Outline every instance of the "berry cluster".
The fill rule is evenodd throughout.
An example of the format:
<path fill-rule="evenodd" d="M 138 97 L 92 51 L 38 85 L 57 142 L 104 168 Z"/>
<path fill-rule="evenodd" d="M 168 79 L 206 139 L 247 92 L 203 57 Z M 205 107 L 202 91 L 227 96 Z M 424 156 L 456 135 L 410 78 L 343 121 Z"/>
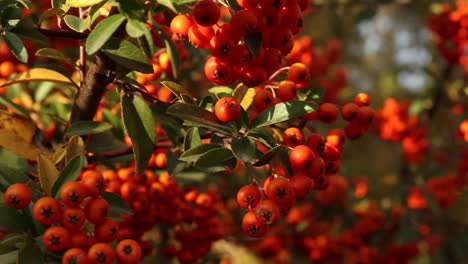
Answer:
<path fill-rule="evenodd" d="M 302 12 L 308 8 L 308 1 L 284 0 L 279 1 L 263 0 L 238 0 L 239 10 L 233 11 L 229 23 L 218 26 L 222 11 L 216 2 L 209 0 L 204 0 L 197 3 L 193 8 L 191 16 L 184 14 L 180 14 L 174 17 L 170 24 L 171 31 L 181 39 L 187 39 L 195 46 L 199 48 L 208 48 L 212 56 L 205 62 L 205 74 L 208 79 L 219 85 L 230 85 L 239 79 L 247 86 L 257 86 L 266 80 L 268 76 L 279 68 L 282 62 L 283 56 L 287 55 L 292 49 L 294 44 L 293 36 L 300 32 L 303 26 Z M 261 46 L 256 54 L 252 54 L 248 46 L 248 39 L 254 34 L 262 34 Z M 215 32 L 213 26 L 219 27 Z"/>
<path fill-rule="evenodd" d="M 122 239 L 119 232 L 119 223 L 109 218 L 110 206 L 106 200 L 100 197 L 105 185 L 103 176 L 92 169 L 82 172 L 80 181 L 69 181 L 62 186 L 59 192 L 59 200 L 49 196 L 43 197 L 34 202 L 32 209 L 32 214 L 36 221 L 48 227 L 42 235 L 42 240 L 47 250 L 54 252 L 65 252 L 62 259 L 62 263 L 113 263 L 115 258 L 121 263 L 136 263 L 142 258 L 142 249 L 136 241 L 131 239 Z M 26 184 L 18 183 L 9 187 L 5 193 L 5 200 L 9 206 L 18 209 L 25 209 L 32 200 L 32 192 Z M 117 245 L 114 250 L 109 243 L 117 239 Z"/>
<path fill-rule="evenodd" d="M 205 193 L 200 193 L 194 188 L 183 189 L 166 170 L 157 175 L 151 168 L 166 168 L 166 153 L 157 148 L 151 158 L 148 168 L 143 174 L 137 175 L 133 166 L 122 168 L 117 171 L 105 169 L 102 173 L 105 180 L 106 190 L 120 194 L 131 206 L 135 215 L 125 215 L 125 221 L 118 225 L 125 237 L 140 240 L 143 234 L 151 229 L 156 225 L 166 225 L 169 229 L 164 231 L 168 233 L 167 245 L 165 244 L 164 252 L 167 257 L 176 257 L 180 263 L 194 263 L 210 251 L 212 243 L 223 236 L 216 215 L 216 205 L 219 198 L 215 189 Z"/>
<path fill-rule="evenodd" d="M 423 158 L 424 153 L 428 147 L 428 141 L 426 137 L 427 129 L 421 125 L 418 116 L 410 116 L 408 112 L 410 103 L 409 101 L 404 101 L 400 103 L 395 98 L 387 98 L 384 102 L 383 106 L 378 113 L 377 123 L 378 125 L 378 134 L 384 139 L 402 143 L 406 160 L 411 163 L 420 162 Z"/>
<path fill-rule="evenodd" d="M 443 4 L 441 12 L 430 17 L 429 21 L 429 25 L 434 35 L 434 41 L 440 52 L 450 64 L 459 64 L 463 66 L 465 73 L 465 78 L 468 74 L 468 56 L 465 51 L 468 40 L 468 4 L 462 0 L 458 0 L 457 3 L 456 9 L 454 9 L 448 4 Z"/>

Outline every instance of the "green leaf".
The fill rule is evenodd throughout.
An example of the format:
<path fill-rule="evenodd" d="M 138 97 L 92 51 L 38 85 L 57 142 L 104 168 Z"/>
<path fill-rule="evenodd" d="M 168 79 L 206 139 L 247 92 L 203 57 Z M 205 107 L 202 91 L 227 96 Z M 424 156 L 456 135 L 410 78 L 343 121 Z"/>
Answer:
<path fill-rule="evenodd" d="M 176 13 L 178 13 L 178 12 L 173 3 L 172 0 L 157 0 L 158 3 L 164 6 L 169 8 Z"/>
<path fill-rule="evenodd" d="M 25 216 L 18 211 L 18 210 L 11 207 L 6 206 L 2 206 L 1 208 L 0 206 L 0 226 L 7 227 L 10 231 L 15 232 L 23 232 L 27 230 L 28 228 L 25 222 Z"/>
<path fill-rule="evenodd" d="M 30 118 L 29 112 L 21 106 L 14 103 L 6 98 L 2 96 L 0 96 L 0 104 L 4 105 L 6 107 L 13 109 L 14 111 L 27 117 Z"/>
<path fill-rule="evenodd" d="M 208 176 L 207 173 L 203 172 L 193 171 L 189 171 L 191 172 L 181 172 L 176 174 L 175 176 L 179 182 L 179 180 L 184 180 L 194 182 L 199 182 L 203 180 Z"/>
<path fill-rule="evenodd" d="M 152 64 L 139 48 L 130 42 L 126 40 L 114 38 L 110 38 L 104 46 L 102 50 L 107 56 L 123 67 L 131 70 L 135 70 L 144 73 L 152 73 L 154 72 Z"/>
<path fill-rule="evenodd" d="M 311 112 L 317 109 L 317 104 L 303 101 L 291 100 L 293 101 L 282 102 L 268 108 L 263 111 L 253 120 L 251 125 L 253 128 L 271 125 L 274 124 L 289 120 L 293 118 L 299 117 L 303 115 Z"/>
<path fill-rule="evenodd" d="M 195 166 L 200 167 L 222 166 L 223 165 L 234 158 L 234 156 L 231 150 L 224 148 L 217 148 L 209 151 L 200 156 L 195 163 Z"/>
<path fill-rule="evenodd" d="M 17 250 L 12 252 L 0 255 L 0 263 L 5 264 L 13 264 L 17 263 L 18 253 L 19 251 Z"/>
<path fill-rule="evenodd" d="M 17 264 L 40 264 L 44 263 L 43 254 L 40 249 L 38 245 L 35 241 L 30 238 L 28 238 L 23 248 L 19 251 Z"/>
<path fill-rule="evenodd" d="M 166 50 L 166 51 L 170 58 L 170 61 L 173 75 L 176 80 L 178 77 L 178 71 L 180 64 L 180 56 L 179 52 L 177 48 L 170 37 L 165 34 L 162 30 L 158 30 L 158 34 L 162 39 L 164 43 Z"/>
<path fill-rule="evenodd" d="M 4 29 L 8 29 L 17 25 L 20 21 L 22 14 L 23 13 L 21 8 L 20 8 L 15 4 L 14 4 L 5 8 L 2 13 L 1 18 L 2 25 Z"/>
<path fill-rule="evenodd" d="M 236 0 L 227 0 L 228 5 L 234 10 L 237 11 L 243 9 L 237 2 Z"/>
<path fill-rule="evenodd" d="M 9 186 L 15 183 L 25 183 L 31 180 L 30 179 L 30 178 L 23 173 L 22 171 L 6 167 L 7 166 L 1 166 L 0 169 L 0 187 L 1 187 L 0 191 L 4 192 L 8 186 Z"/>
<path fill-rule="evenodd" d="M 121 214 L 133 215 L 133 211 L 132 209 L 124 199 L 119 195 L 115 193 L 111 192 L 102 192 L 101 197 L 107 201 L 109 203 L 111 210 Z"/>
<path fill-rule="evenodd" d="M 253 58 L 256 58 L 260 50 L 262 44 L 263 34 L 260 32 L 256 32 L 258 33 L 253 33 L 246 36 L 244 39 L 249 50 Z"/>
<path fill-rule="evenodd" d="M 259 159 L 253 164 L 253 166 L 258 167 L 268 164 L 271 160 L 283 147 L 282 145 L 278 145 L 272 148 L 267 152 Z"/>
<path fill-rule="evenodd" d="M 372 19 L 377 13 L 377 9 L 372 7 L 366 7 L 359 12 L 356 17 L 357 22 L 363 22 L 361 21 Z"/>
<path fill-rule="evenodd" d="M 18 244 L 19 244 L 25 240 L 25 236 L 23 235 L 14 235 L 14 236 L 7 238 L 3 239 L 0 243 L 0 256 L 4 254 L 5 254 L 18 250 Z M 2 262 L 0 262 L 0 263 L 4 263 Z M 0 258 L 1 260 L 1 256 Z"/>
<path fill-rule="evenodd" d="M 48 19 L 48 18 L 56 15 L 61 16 L 66 13 L 65 12 L 63 9 L 59 8 L 50 8 L 45 11 L 39 16 L 38 25 L 41 25 L 44 20 Z"/>
<path fill-rule="evenodd" d="M 90 25 L 90 17 L 88 16 L 87 18 L 83 19 L 73 15 L 65 15 L 64 18 L 63 18 L 67 26 L 74 30 L 78 32 L 84 32 Z"/>
<path fill-rule="evenodd" d="M 186 151 L 202 144 L 200 136 L 199 129 L 196 127 L 191 127 L 187 132 L 184 139 L 184 150 Z"/>
<path fill-rule="evenodd" d="M 324 87 L 320 86 L 315 88 L 314 89 L 311 94 L 310 98 L 306 98 L 312 100 L 315 102 L 320 103 L 322 101 L 324 94 L 325 96 L 326 88 Z"/>
<path fill-rule="evenodd" d="M 193 97 L 184 87 L 177 83 L 169 81 L 162 81 L 161 84 L 168 88 L 177 98 L 183 102 L 185 102 L 184 99 L 185 98 L 189 97 L 193 102 L 194 98 Z M 191 103 L 189 102 L 188 102 L 186 103 Z"/>
<path fill-rule="evenodd" d="M 71 124 L 71 125 L 66 131 L 65 135 L 82 135 L 95 134 L 103 132 L 111 129 L 112 125 L 109 123 L 104 122 L 88 121 L 78 121 Z"/>
<path fill-rule="evenodd" d="M 188 162 L 195 162 L 202 156 L 208 152 L 214 149 L 222 148 L 222 146 L 218 144 L 204 144 L 197 146 L 190 149 L 183 153 L 179 158 L 180 160 Z"/>
<path fill-rule="evenodd" d="M 93 54 L 100 50 L 104 45 L 111 37 L 114 33 L 125 20 L 126 18 L 121 14 L 115 14 L 103 20 L 99 23 L 97 25 L 91 32 L 87 39 L 86 44 L 86 50 L 89 55 Z"/>
<path fill-rule="evenodd" d="M 51 191 L 52 196 L 55 197 L 57 196 L 62 185 L 67 182 L 76 180 L 78 177 L 85 163 L 83 155 L 78 155 L 68 162 L 61 172 L 60 173 L 57 179 L 53 185 Z"/>
<path fill-rule="evenodd" d="M 149 160 L 152 154 L 155 137 L 155 122 L 150 108 L 141 97 L 137 97 L 125 94 L 122 94 L 121 98 L 122 106 L 122 112 L 125 128 L 132 141 L 136 164 L 137 173 L 142 173 L 146 168 Z"/>
<path fill-rule="evenodd" d="M 71 7 L 86 7 L 94 5 L 99 3 L 103 1 L 104 0 L 66 0 L 65 3 L 67 5 Z"/>
<path fill-rule="evenodd" d="M 166 164 L 167 170 L 171 176 L 172 175 L 173 175 L 176 170 L 178 166 L 181 162 L 178 158 L 179 158 L 177 154 L 170 150 L 167 150 L 166 153 Z M 184 165 L 183 163 L 182 165 Z"/>
<path fill-rule="evenodd" d="M 43 48 L 41 49 L 40 49 L 36 52 L 36 56 L 38 56 L 50 58 L 57 60 L 65 61 L 69 62 L 72 60 L 60 51 L 52 48 Z"/>
<path fill-rule="evenodd" d="M 145 32 L 145 29 L 146 27 L 144 23 L 138 20 L 133 19 L 129 19 L 126 24 L 126 31 L 130 37 L 135 38 L 137 38 L 143 36 Z"/>
<path fill-rule="evenodd" d="M 230 87 L 226 86 L 216 86 L 209 89 L 207 90 L 211 93 L 216 95 L 221 93 L 231 95 L 233 91 L 234 90 Z"/>
<path fill-rule="evenodd" d="M 116 0 L 119 4 L 119 11 L 121 11 L 121 13 L 125 14 L 133 19 L 135 19 L 139 20 L 144 15 L 145 11 L 145 5 L 144 7 L 145 0 L 135 0 L 131 1 L 125 0 Z"/>
<path fill-rule="evenodd" d="M 29 40 L 40 43 L 46 45 L 48 44 L 49 39 L 35 29 L 36 27 L 36 23 L 32 20 L 32 16 L 28 16 L 30 17 L 22 18 L 20 21 L 17 26 L 16 26 L 10 30 L 10 31 L 14 33 L 20 38 Z"/>
<path fill-rule="evenodd" d="M 178 103 L 171 106 L 167 109 L 167 113 L 183 120 L 187 120 L 193 122 L 192 125 L 197 126 L 201 126 L 209 128 L 225 134 L 230 134 L 233 132 L 231 127 L 225 125 L 218 120 L 215 114 L 197 106 L 182 103 Z"/>
<path fill-rule="evenodd" d="M 7 45 L 10 50 L 15 56 L 17 59 L 24 63 L 28 62 L 28 54 L 26 49 L 23 43 L 19 37 L 14 33 L 8 31 L 4 31 L 6 32 L 3 32 L 3 37 Z"/>
<path fill-rule="evenodd" d="M 70 8 L 70 6 L 66 5 L 63 0 L 51 0 L 51 3 L 53 8 L 57 8 L 62 9 L 66 14 Z"/>
<path fill-rule="evenodd" d="M 31 0 L 16 0 L 16 1 L 24 6 L 24 7 L 29 9 L 33 7 Z"/>
<path fill-rule="evenodd" d="M 256 158 L 256 143 L 252 138 L 248 137 L 243 137 L 241 138 L 233 138 L 231 145 L 231 147 L 232 151 L 237 158 L 244 162 L 251 162 L 255 160 Z"/>
<path fill-rule="evenodd" d="M 118 116 L 113 114 L 112 112 L 107 109 L 103 109 L 103 113 L 102 111 L 103 116 L 103 120 L 108 122 L 112 125 L 112 129 L 111 129 L 114 135 L 116 135 L 118 138 L 123 139 L 124 137 L 123 128 L 124 128 L 121 120 Z"/>

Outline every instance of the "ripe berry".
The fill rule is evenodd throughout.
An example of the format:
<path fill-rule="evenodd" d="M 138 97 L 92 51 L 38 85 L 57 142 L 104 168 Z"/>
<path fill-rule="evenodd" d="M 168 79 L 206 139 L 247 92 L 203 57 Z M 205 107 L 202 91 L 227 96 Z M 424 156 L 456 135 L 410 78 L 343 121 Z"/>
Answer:
<path fill-rule="evenodd" d="M 299 172 L 303 171 L 306 172 L 312 165 L 313 160 L 315 156 L 312 150 L 308 147 L 304 145 L 300 145 L 295 147 L 290 151 L 289 158 L 292 166 L 295 171 L 295 172 Z"/>
<path fill-rule="evenodd" d="M 54 226 L 49 228 L 44 232 L 43 237 L 43 242 L 45 246 L 48 250 L 56 252 L 58 251 L 62 251 L 69 248 L 71 243 L 71 238 L 70 234 L 68 230 L 61 226 Z"/>
<path fill-rule="evenodd" d="M 281 9 L 284 7 L 285 3 L 285 1 L 283 0 L 260 0 L 260 7 L 262 11 L 269 14 L 274 13 L 280 13 Z"/>
<path fill-rule="evenodd" d="M 289 180 L 285 178 L 281 177 L 279 177 L 270 181 L 265 191 L 270 200 L 278 204 L 289 204 L 292 199 L 293 201 L 294 197 L 293 189 Z"/>
<path fill-rule="evenodd" d="M 369 106 L 371 102 L 371 100 L 370 96 L 364 93 L 358 93 L 355 97 L 353 102 L 359 106 Z"/>
<path fill-rule="evenodd" d="M 103 243 L 97 243 L 90 247 L 88 251 L 88 260 L 90 264 L 112 264 L 115 258 L 115 253 L 111 246 L 109 244 Z"/>
<path fill-rule="evenodd" d="M 218 119 L 224 122 L 230 122 L 238 119 L 241 113 L 241 107 L 235 98 L 231 97 L 224 97 L 220 99 L 219 99 L 215 105 L 215 113 Z"/>
<path fill-rule="evenodd" d="M 69 248 L 64 254 L 62 258 L 62 264 L 87 264 L 88 262 L 87 258 L 87 254 L 83 249 L 79 248 Z"/>
<path fill-rule="evenodd" d="M 279 83 L 278 91 L 278 95 L 282 102 L 283 101 L 287 101 L 295 99 L 297 94 L 296 84 L 293 82 L 288 80 L 284 80 Z"/>
<path fill-rule="evenodd" d="M 194 20 L 189 16 L 185 14 L 179 14 L 173 18 L 170 24 L 170 28 L 172 32 L 180 37 L 185 38 L 183 39 L 187 38 L 190 27 L 194 24 Z"/>
<path fill-rule="evenodd" d="M 200 48 L 207 48 L 209 47 L 209 43 L 211 39 L 214 35 L 214 31 L 212 27 L 205 27 L 198 24 L 193 24 L 190 28 L 188 32 L 188 38 L 189 40 L 195 47 Z"/>
<path fill-rule="evenodd" d="M 11 207 L 18 209 L 22 209 L 27 207 L 30 203 L 32 199 L 32 192 L 30 188 L 25 184 L 21 183 L 17 183 L 9 186 L 5 192 L 4 195 L 6 203 Z"/>
<path fill-rule="evenodd" d="M 237 0 L 237 2 L 241 7 L 246 8 L 254 8 L 258 5 L 259 1 L 260 0 Z"/>
<path fill-rule="evenodd" d="M 275 203 L 270 200 L 262 200 L 257 206 L 254 211 L 258 222 L 262 224 L 271 224 L 275 223 L 278 219 L 279 217 L 280 211 L 278 207 Z"/>
<path fill-rule="evenodd" d="M 229 85 L 235 81 L 236 77 L 233 67 L 229 64 L 222 60 L 215 57 L 212 57 L 206 61 L 204 69 L 206 77 L 211 81 L 219 85 Z"/>
<path fill-rule="evenodd" d="M 288 72 L 288 80 L 290 80 L 296 83 L 299 88 L 301 88 L 307 86 L 310 79 L 310 74 L 308 69 L 306 65 L 302 63 L 295 63 L 290 66 L 290 68 Z"/>
<path fill-rule="evenodd" d="M 319 134 L 311 134 L 307 139 L 306 144 L 314 153 L 315 155 L 320 156 L 324 151 L 325 146 L 326 142 L 325 138 Z"/>
<path fill-rule="evenodd" d="M 198 2 L 193 9 L 192 14 L 193 17 L 196 23 L 202 26 L 207 27 L 211 26 L 215 24 L 216 24 L 220 17 L 220 9 L 218 5 L 214 2 L 211 0 L 205 0 Z"/>
<path fill-rule="evenodd" d="M 313 182 L 310 178 L 303 174 L 296 174 L 290 178 L 291 185 L 293 189 L 295 199 L 304 199 L 309 193 L 312 187 Z"/>
<path fill-rule="evenodd" d="M 86 219 L 85 215 L 82 209 L 80 208 L 64 208 L 63 211 L 61 219 L 61 225 L 68 229 L 69 230 L 79 230 L 83 225 Z"/>
<path fill-rule="evenodd" d="M 49 225 L 54 223 L 58 220 L 60 219 L 61 214 L 61 210 L 59 202 L 55 199 L 51 197 L 43 197 L 38 200 L 34 203 L 33 210 L 33 215 L 36 220 L 40 223 L 45 225 Z"/>
<path fill-rule="evenodd" d="M 268 230 L 268 226 L 259 222 L 254 211 L 251 211 L 244 215 L 242 222 L 242 228 L 244 233 L 248 236 L 254 238 L 260 238 L 264 236 Z"/>
<path fill-rule="evenodd" d="M 319 120 L 325 123 L 330 123 L 334 122 L 337 118 L 338 113 L 338 109 L 336 105 L 331 103 L 324 103 L 322 104 L 321 104 L 318 110 L 318 116 Z"/>
<path fill-rule="evenodd" d="M 95 226 L 95 232 L 94 230 L 95 236 L 97 241 L 102 242 L 108 243 L 111 242 L 117 238 L 118 232 L 118 223 L 111 219 L 108 219 L 103 223 Z"/>
<path fill-rule="evenodd" d="M 101 198 L 93 198 L 88 201 L 85 206 L 84 209 L 85 214 L 87 219 L 91 222 L 96 224 L 100 224 L 105 222 L 107 217 L 109 213 L 109 203 L 105 200 Z"/>
<path fill-rule="evenodd" d="M 221 58 L 226 58 L 228 55 L 230 50 L 234 47 L 234 43 L 230 37 L 225 34 L 221 33 L 218 33 L 210 39 L 209 46 L 211 54 L 216 57 Z"/>
<path fill-rule="evenodd" d="M 269 71 L 273 71 L 278 69 L 282 62 L 283 57 L 280 50 L 277 48 L 266 48 L 264 57 L 262 59 L 262 64 L 268 72 Z"/>
<path fill-rule="evenodd" d="M 231 20 L 230 22 L 239 35 L 244 36 L 252 32 L 256 28 L 258 21 L 256 15 L 250 10 L 244 9 L 238 11 L 232 15 Z"/>
<path fill-rule="evenodd" d="M 73 207 L 79 206 L 83 200 L 86 196 L 86 190 L 82 184 L 83 183 L 81 183 L 77 181 L 72 181 L 65 183 L 61 188 L 59 194 L 60 200 L 68 206 Z"/>
<path fill-rule="evenodd" d="M 236 45 L 231 48 L 231 49 L 228 55 L 227 60 L 232 66 L 237 67 L 244 67 L 248 62 L 252 60 L 252 57 L 249 50 L 248 49 L 245 45 Z"/>
<path fill-rule="evenodd" d="M 80 182 L 83 186 L 88 196 L 95 197 L 99 196 L 104 190 L 105 188 L 105 184 L 103 176 L 98 172 L 94 170 L 88 170 L 83 173 L 82 178 Z"/>
<path fill-rule="evenodd" d="M 262 111 L 267 108 L 273 105 L 274 104 L 274 100 L 273 96 L 269 90 L 265 90 L 261 89 L 263 90 L 258 91 L 254 97 L 254 99 L 253 103 L 256 109 Z"/>
<path fill-rule="evenodd" d="M 357 104 L 353 103 L 347 103 L 342 107 L 341 112 L 342 118 L 347 121 L 351 121 L 356 118 L 359 108 L 359 107 Z"/>
<path fill-rule="evenodd" d="M 304 142 L 304 138 L 303 134 L 301 130 L 295 127 L 291 127 L 287 129 L 286 129 L 283 134 L 283 143 L 288 146 L 290 147 L 294 147 L 300 145 L 302 145 Z"/>
<path fill-rule="evenodd" d="M 246 185 L 239 189 L 239 190 L 237 194 L 237 201 L 240 206 L 244 208 L 249 210 L 253 209 L 257 206 L 261 199 L 261 194 L 259 188 L 255 186 L 251 185 Z"/>
<path fill-rule="evenodd" d="M 131 239 L 127 239 L 120 241 L 117 245 L 115 251 L 117 258 L 118 259 L 120 263 L 125 264 L 135 263 L 139 261 L 141 259 L 142 255 L 142 250 L 140 246 L 135 240 Z"/>
<path fill-rule="evenodd" d="M 267 79 L 265 78 L 267 78 L 265 69 L 260 65 L 252 63 L 250 63 L 243 67 L 240 74 L 241 81 L 248 87 L 253 87 L 259 85 Z"/>

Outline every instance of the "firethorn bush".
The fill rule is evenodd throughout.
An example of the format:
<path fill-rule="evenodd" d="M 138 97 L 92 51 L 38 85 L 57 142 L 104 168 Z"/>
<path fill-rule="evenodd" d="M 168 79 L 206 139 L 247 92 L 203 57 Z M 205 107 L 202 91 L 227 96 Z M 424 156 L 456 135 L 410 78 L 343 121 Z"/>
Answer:
<path fill-rule="evenodd" d="M 466 263 L 468 248 L 468 151 L 467 80 L 468 4 L 463 0 L 448 3 L 409 1 L 229 0 L 50 0 L 1 0 L 0 11 L 0 263 L 125 264 L 135 263 L 334 263 L 339 264 Z"/>

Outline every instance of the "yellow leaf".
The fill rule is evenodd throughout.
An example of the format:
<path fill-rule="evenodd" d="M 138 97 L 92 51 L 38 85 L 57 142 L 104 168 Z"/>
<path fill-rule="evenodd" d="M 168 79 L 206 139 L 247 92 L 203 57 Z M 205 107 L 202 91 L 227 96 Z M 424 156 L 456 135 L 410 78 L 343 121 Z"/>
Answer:
<path fill-rule="evenodd" d="M 65 3 L 67 5 L 71 7 L 86 7 L 94 5 L 99 3 L 103 1 L 104 0 L 66 0 Z"/>
<path fill-rule="evenodd" d="M 33 68 L 20 74 L 13 79 L 3 84 L 2 86 L 8 86 L 17 83 L 44 81 L 54 82 L 77 86 L 74 82 L 72 82 L 69 78 L 58 72 L 50 69 L 44 68 Z"/>
<path fill-rule="evenodd" d="M 43 156 L 44 155 L 39 154 L 37 160 L 38 163 L 39 177 L 41 187 L 46 193 L 49 197 L 51 194 L 51 189 L 57 178 L 59 174 L 59 172 L 52 161 L 48 158 Z"/>
<path fill-rule="evenodd" d="M 66 145 L 65 145 L 58 148 L 53 156 L 54 165 L 59 163 L 65 158 L 66 152 Z"/>
<path fill-rule="evenodd" d="M 65 160 L 67 164 L 71 159 L 72 159 L 78 155 L 83 154 L 85 151 L 85 145 L 82 138 L 79 136 L 72 136 L 69 141 L 66 149 Z"/>
<path fill-rule="evenodd" d="M 0 146 L 5 147 L 5 148 L 26 159 L 35 160 L 40 153 L 46 157 L 51 157 L 52 155 L 51 148 L 45 140 L 41 130 L 39 130 L 34 122 L 24 116 L 0 110 Z"/>
<path fill-rule="evenodd" d="M 252 105 L 255 94 L 255 89 L 253 88 L 249 88 L 246 86 L 242 85 L 242 86 L 236 88 L 233 92 L 233 96 L 239 103 L 244 110 L 249 110 L 247 109 Z"/>

